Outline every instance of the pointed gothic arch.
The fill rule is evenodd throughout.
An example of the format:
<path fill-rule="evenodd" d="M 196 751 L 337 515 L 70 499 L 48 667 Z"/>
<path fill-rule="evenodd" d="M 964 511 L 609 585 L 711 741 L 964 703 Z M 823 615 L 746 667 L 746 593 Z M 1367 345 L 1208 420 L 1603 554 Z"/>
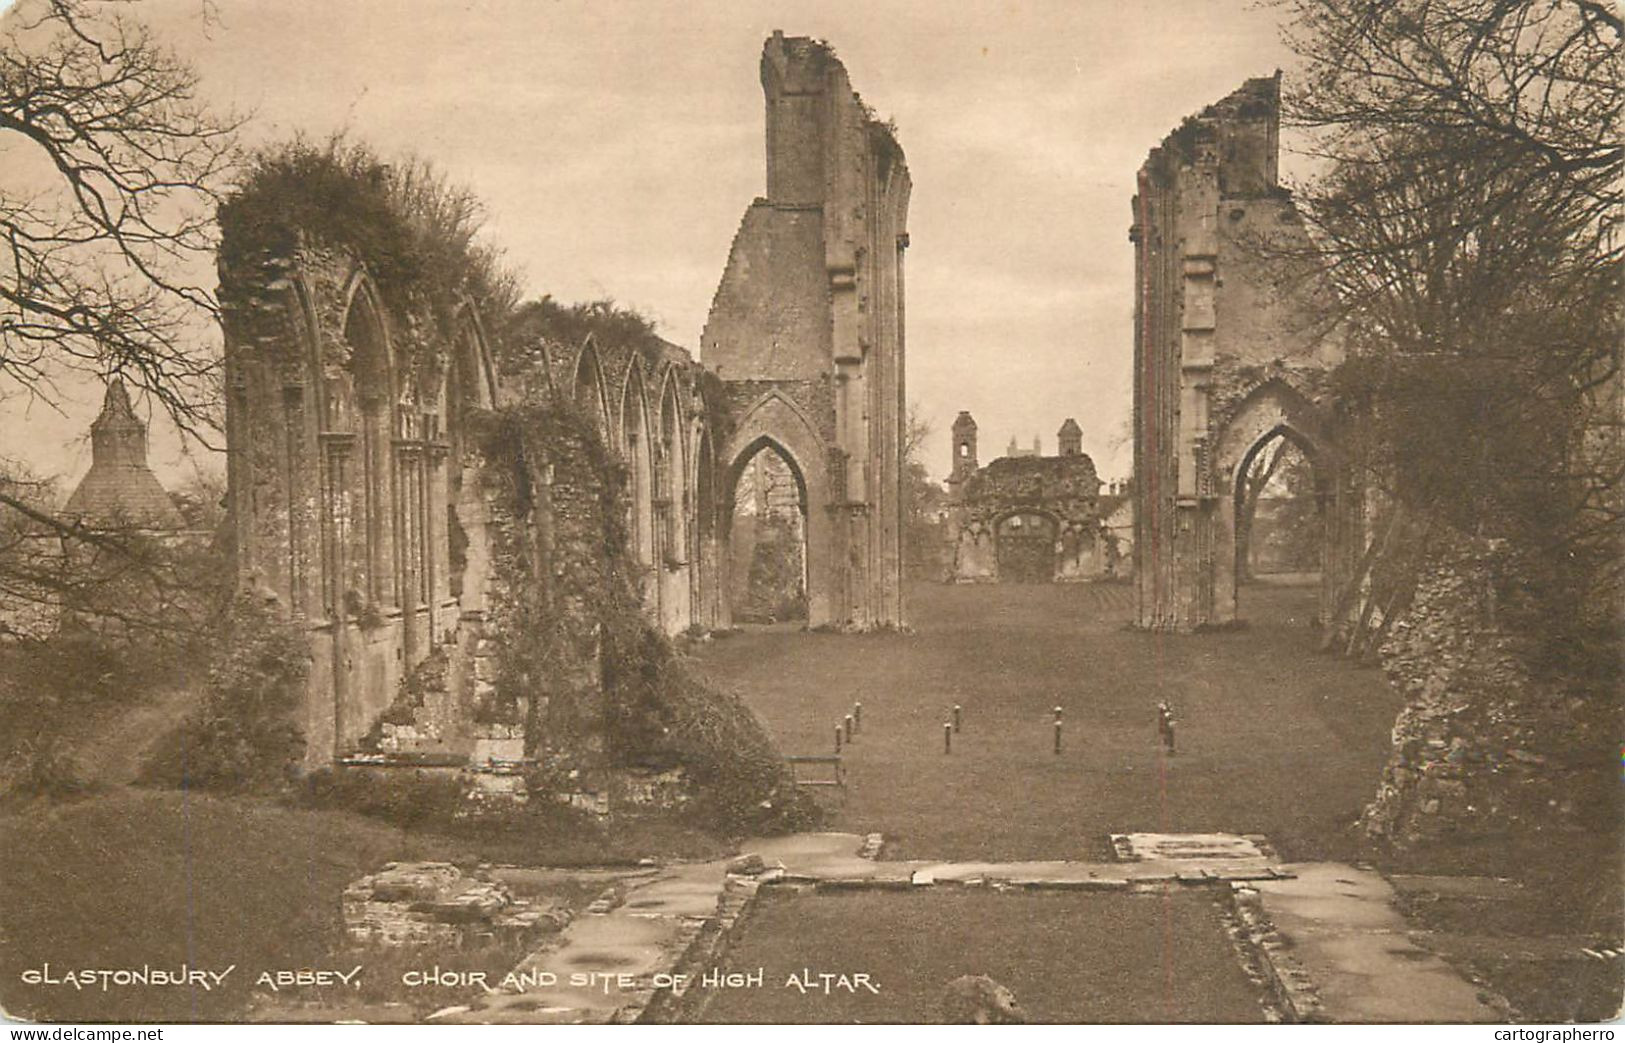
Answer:
<path fill-rule="evenodd" d="M 658 613 L 658 591 L 654 499 L 654 439 L 651 430 L 649 405 L 642 372 L 634 357 L 629 363 L 621 392 L 616 428 L 622 458 L 626 465 L 626 487 L 628 506 L 628 540 L 635 559 L 644 569 L 642 588 L 645 607 L 653 613 Z"/>
<path fill-rule="evenodd" d="M 804 506 L 807 619 L 810 626 L 847 622 L 834 617 L 835 605 L 844 603 L 844 592 L 834 589 L 837 579 L 830 558 L 832 492 L 827 473 L 824 443 L 803 411 L 788 397 L 775 388 L 761 395 L 744 411 L 731 434 L 721 460 L 725 460 L 718 516 L 724 527 L 718 535 L 726 548 L 734 537 L 730 529 L 737 484 L 747 462 L 762 448 L 769 445 L 791 464 Z M 725 590 L 734 582 L 730 575 L 732 552 L 722 554 Z"/>
<path fill-rule="evenodd" d="M 333 567 L 327 571 L 334 584 L 327 597 L 327 608 L 340 618 L 357 618 L 369 610 L 394 608 L 401 600 L 395 558 L 398 537 L 393 459 L 395 408 L 399 395 L 395 362 L 380 300 L 366 273 L 358 271 L 350 280 L 339 341 L 322 353 L 322 430 L 328 477 L 325 515 L 333 532 Z"/>
<path fill-rule="evenodd" d="M 571 394 L 576 404 L 596 419 L 601 434 L 609 441 L 611 432 L 609 402 L 601 361 L 593 338 L 589 335 L 577 353 L 570 384 Z"/>
<path fill-rule="evenodd" d="M 1351 557 L 1361 538 L 1360 501 L 1347 462 L 1334 435 L 1334 419 L 1286 380 L 1277 377 L 1264 381 L 1245 394 L 1227 414 L 1215 440 L 1210 469 L 1220 487 L 1215 490 L 1211 587 L 1215 615 L 1221 622 L 1240 618 L 1240 579 L 1247 542 L 1244 487 L 1250 468 L 1261 451 L 1277 438 L 1286 438 L 1306 457 L 1315 479 L 1321 567 L 1319 620 L 1327 622 L 1347 577 Z"/>

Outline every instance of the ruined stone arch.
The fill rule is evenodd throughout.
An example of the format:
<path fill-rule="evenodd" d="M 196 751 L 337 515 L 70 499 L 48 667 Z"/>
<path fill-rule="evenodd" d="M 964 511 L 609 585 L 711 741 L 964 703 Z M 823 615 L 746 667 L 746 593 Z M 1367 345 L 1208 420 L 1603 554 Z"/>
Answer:
<path fill-rule="evenodd" d="M 1239 618 L 1239 579 L 1245 547 L 1238 528 L 1244 506 L 1246 475 L 1260 452 L 1277 438 L 1285 438 L 1303 453 L 1313 472 L 1321 531 L 1317 537 L 1321 548 L 1321 616 L 1324 621 L 1337 601 L 1342 584 L 1347 581 L 1347 564 L 1360 539 L 1360 504 L 1348 464 L 1336 441 L 1334 419 L 1286 381 L 1277 376 L 1254 387 L 1228 411 L 1215 438 L 1210 471 L 1218 488 L 1213 490 L 1216 510 L 1213 579 L 1214 599 L 1223 619 Z"/>
<path fill-rule="evenodd" d="M 648 398 L 641 367 L 634 354 L 628 362 L 621 388 L 620 401 L 616 419 L 616 432 L 621 455 L 626 467 L 626 489 L 628 505 L 628 539 L 635 558 L 645 571 L 642 586 L 646 606 L 657 612 L 658 586 L 656 574 L 655 488 L 654 443 Z"/>
<path fill-rule="evenodd" d="M 601 434 L 607 441 L 611 441 L 609 400 L 599 353 L 593 338 L 589 335 L 578 352 L 572 371 L 570 388 L 572 396 L 578 405 L 596 419 Z"/>
<path fill-rule="evenodd" d="M 456 327 L 458 332 L 453 345 L 453 356 L 447 366 L 448 374 L 453 375 L 465 404 L 474 408 L 490 409 L 495 407 L 497 395 L 497 385 L 494 363 L 482 320 L 472 301 L 465 300 L 458 312 Z"/>
<path fill-rule="evenodd" d="M 289 277 L 286 334 L 294 347 L 281 361 L 283 388 L 303 387 L 303 394 L 283 393 L 279 421 L 285 437 L 273 469 L 287 474 L 306 467 L 325 468 L 325 432 L 329 431 L 323 343 L 320 316 L 312 289 L 300 272 Z M 291 610 L 309 619 L 332 618 L 337 587 L 330 574 L 332 500 L 335 490 L 324 481 L 313 496 L 289 498 L 286 562 L 275 576 L 240 574 L 239 582 L 267 583 L 286 592 Z M 239 462 L 252 458 L 256 448 L 244 432 L 260 420 L 254 413 L 271 409 L 271 402 L 252 402 L 246 375 L 238 368 L 228 384 L 228 420 L 235 412 L 235 421 L 227 427 L 228 450 Z M 238 546 L 249 547 L 261 540 L 249 511 L 233 511 Z M 251 463 L 236 468 L 247 484 L 257 468 Z M 239 554 L 239 569 L 246 568 L 251 556 Z"/>
<path fill-rule="evenodd" d="M 393 443 L 397 433 L 395 409 L 399 399 L 398 371 L 381 300 L 363 268 L 355 270 L 346 285 L 337 340 L 321 344 L 320 368 L 322 395 L 321 432 L 327 476 L 324 516 L 330 530 L 328 553 L 334 566 L 326 571 L 338 587 L 329 591 L 328 608 L 341 617 L 359 616 L 368 610 L 397 607 L 401 595 L 396 554 L 399 539 Z"/>
<path fill-rule="evenodd" d="M 1301 392 L 1282 379 L 1274 377 L 1252 389 L 1228 412 L 1216 437 L 1212 471 L 1228 486 L 1238 477 L 1236 468 L 1276 433 L 1288 431 L 1317 467 L 1330 466 L 1333 449 L 1330 420 Z"/>
<path fill-rule="evenodd" d="M 723 584 L 722 553 L 717 486 L 719 478 L 715 445 L 710 426 L 701 415 L 692 415 L 689 429 L 688 473 L 684 477 L 687 502 L 688 543 L 690 559 L 690 623 L 708 631 L 727 622 Z"/>
<path fill-rule="evenodd" d="M 708 537 L 716 532 L 718 520 L 718 498 L 716 488 L 717 479 L 715 446 L 710 427 L 701 419 L 695 418 L 692 423 L 689 458 L 692 464 L 686 477 L 690 507 L 689 514 L 691 531 L 698 539 Z"/>
<path fill-rule="evenodd" d="M 668 549 L 677 552 L 685 561 L 688 557 L 688 519 L 691 509 L 689 493 L 690 455 L 687 431 L 675 368 L 667 367 L 661 385 L 658 426 L 660 467 L 658 495 L 665 505 L 665 523 L 663 527 Z"/>
<path fill-rule="evenodd" d="M 442 380 L 439 415 L 443 418 L 446 448 L 444 589 L 447 595 L 459 599 L 459 616 L 468 619 L 482 618 L 487 605 L 490 568 L 487 504 L 472 470 L 478 466 L 478 454 L 468 435 L 468 420 L 472 411 L 493 409 L 497 398 L 494 370 L 484 329 L 471 302 L 466 302 L 460 310 Z"/>
<path fill-rule="evenodd" d="M 833 618 L 833 606 L 838 603 L 829 559 L 831 491 L 823 463 L 823 442 L 804 413 L 788 398 L 774 389 L 761 396 L 743 413 L 729 439 L 723 458 L 728 461 L 719 513 L 726 527 L 731 518 L 737 486 L 746 464 L 761 448 L 772 447 L 787 461 L 795 474 L 805 513 L 808 625 L 815 626 L 846 621 Z"/>
<path fill-rule="evenodd" d="M 687 432 L 675 367 L 667 365 L 662 371 L 653 410 L 655 423 L 651 439 L 655 466 L 654 553 L 658 579 L 659 609 L 662 628 L 669 633 L 679 631 L 693 618 L 691 590 L 695 580 L 696 555 L 690 539 Z"/>

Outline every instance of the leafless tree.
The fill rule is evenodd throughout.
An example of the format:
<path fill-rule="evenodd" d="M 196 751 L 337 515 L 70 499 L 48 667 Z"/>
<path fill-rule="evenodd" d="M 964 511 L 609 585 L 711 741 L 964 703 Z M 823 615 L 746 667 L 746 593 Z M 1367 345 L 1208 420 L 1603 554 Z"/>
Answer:
<path fill-rule="evenodd" d="M 22 0 L 0 32 L 0 145 L 8 155 L 0 185 L 0 234 L 9 252 L 0 269 L 0 395 L 29 396 L 59 408 L 59 381 L 75 374 L 119 377 L 148 395 L 184 430 L 203 437 L 213 425 L 217 363 L 209 334 L 216 303 L 196 277 L 211 270 L 215 207 L 234 158 L 236 121 L 212 116 L 198 98 L 196 73 L 132 16 L 134 5 L 123 0 Z M 91 533 L 53 516 L 49 500 L 0 460 L 0 503 L 7 506 L 6 546 L 0 548 L 0 579 L 9 597 L 89 604 L 99 577 L 125 581 L 140 573 L 161 589 L 175 580 L 139 544 L 112 531 Z M 96 568 L 63 570 L 60 561 L 35 553 L 45 534 L 74 545 L 71 561 L 98 560 Z"/>
<path fill-rule="evenodd" d="M 22 0 L 0 35 L 0 147 L 8 147 L 7 174 L 0 181 L 0 233 L 9 252 L 0 275 L 0 375 L 50 404 L 58 400 L 55 380 L 65 373 L 120 374 L 127 383 L 151 396 L 184 430 L 202 435 L 210 426 L 218 362 L 207 346 L 214 299 L 196 279 L 214 245 L 214 206 L 234 158 L 236 120 L 213 116 L 198 98 L 196 73 L 134 18 L 126 0 Z"/>
<path fill-rule="evenodd" d="M 1319 272 L 1337 292 L 1336 320 L 1349 332 L 1352 358 L 1341 374 L 1346 401 L 1362 411 L 1374 475 L 1401 500 L 1470 533 L 1509 541 L 1546 576 L 1545 610 L 1585 599 L 1588 586 L 1617 584 L 1621 461 L 1619 442 L 1621 207 L 1621 22 L 1607 4 L 1575 0 L 1281 0 L 1290 15 L 1289 41 L 1307 65 L 1306 77 L 1288 105 L 1329 171 L 1299 192 Z"/>
<path fill-rule="evenodd" d="M 931 478 L 930 468 L 923 458 L 925 444 L 933 430 L 930 421 L 921 416 L 919 403 L 912 403 L 907 407 L 901 450 L 903 470 L 903 532 L 905 561 L 912 575 L 935 577 L 934 572 L 940 565 L 935 559 L 940 548 L 940 535 L 935 519 L 935 513 L 943 501 L 942 486 Z"/>

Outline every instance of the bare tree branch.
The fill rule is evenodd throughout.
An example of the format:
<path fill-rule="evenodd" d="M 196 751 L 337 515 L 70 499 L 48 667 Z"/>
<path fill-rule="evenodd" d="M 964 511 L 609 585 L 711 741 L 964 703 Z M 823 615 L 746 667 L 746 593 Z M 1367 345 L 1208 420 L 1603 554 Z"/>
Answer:
<path fill-rule="evenodd" d="M 215 242 L 213 211 L 236 157 L 237 120 L 213 116 L 197 97 L 197 74 L 130 16 L 127 4 L 97 0 L 44 0 L 11 22 L 0 41 L 0 145 L 10 138 L 19 161 L 0 185 L 0 239 L 11 255 L 0 255 L 0 374 L 48 401 L 56 398 L 50 377 L 59 371 L 115 376 L 154 398 L 182 429 L 201 438 L 215 427 L 218 373 L 210 342 L 216 302 L 190 273 L 205 270 Z"/>

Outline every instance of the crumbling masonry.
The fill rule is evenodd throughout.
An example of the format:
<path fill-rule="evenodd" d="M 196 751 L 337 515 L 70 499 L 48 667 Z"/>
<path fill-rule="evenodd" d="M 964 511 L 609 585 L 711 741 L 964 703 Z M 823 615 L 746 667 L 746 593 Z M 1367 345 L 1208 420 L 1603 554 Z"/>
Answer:
<path fill-rule="evenodd" d="M 728 490 L 754 454 L 769 445 L 789 462 L 801 487 L 807 543 L 807 595 L 809 624 L 862 628 L 902 624 L 902 446 L 905 423 L 903 269 L 910 176 L 892 129 L 876 119 L 852 89 L 845 70 L 826 43 L 774 33 L 763 51 L 761 74 L 767 109 L 767 195 L 752 202 L 741 222 L 702 337 L 701 360 L 725 382 L 737 425 L 721 456 Z"/>
<path fill-rule="evenodd" d="M 948 480 L 948 535 L 953 548 L 948 580 L 960 583 L 997 582 L 1073 582 L 1104 578 L 1110 556 L 1099 496 L 1101 485 L 1091 458 L 1081 451 L 1082 432 L 1075 419 L 1067 418 L 1058 432 L 1058 456 L 1005 456 L 978 467 L 977 424 L 969 412 L 960 412 L 952 427 L 954 457 Z"/>
<path fill-rule="evenodd" d="M 1323 531 L 1322 616 L 1327 625 L 1362 547 L 1362 498 L 1346 453 L 1340 418 L 1325 388 L 1326 373 L 1341 360 L 1341 347 L 1315 326 L 1329 312 L 1300 260 L 1309 240 L 1289 194 L 1277 181 L 1280 74 L 1248 81 L 1236 92 L 1192 117 L 1153 150 L 1139 172 L 1131 237 L 1136 249 L 1134 437 L 1136 526 L 1134 544 L 1138 626 L 1187 631 L 1236 621 L 1237 512 L 1247 470 L 1256 454 L 1275 437 L 1290 438 L 1313 466 Z"/>
<path fill-rule="evenodd" d="M 239 583 L 306 630 L 313 658 L 300 717 L 308 769 L 355 756 L 413 758 L 424 764 L 515 762 L 539 746 L 536 715 L 522 705 L 491 709 L 502 612 L 521 576 L 564 577 L 578 557 L 602 554 L 596 493 L 567 459 L 525 475 L 500 496 L 478 438 L 481 419 L 506 406 L 568 399 L 593 422 L 625 473 L 627 538 L 645 615 L 667 634 L 728 626 L 726 521 L 735 484 L 754 449 L 771 442 L 794 469 L 808 529 L 809 623 L 866 626 L 900 623 L 900 439 L 903 420 L 901 259 L 909 180 L 897 142 L 852 93 L 843 68 L 824 44 L 774 33 L 761 60 L 767 103 L 768 198 L 753 203 L 738 234 L 704 334 L 704 360 L 724 385 L 673 344 L 585 341 L 494 345 L 470 302 L 450 326 L 381 293 L 363 249 L 306 228 L 268 244 L 225 236 L 219 265 L 225 330 L 229 493 Z M 559 671 L 588 696 L 601 677 L 591 639 Z M 545 556 L 544 570 L 514 568 L 516 547 Z M 579 598 L 549 600 L 557 612 L 580 611 Z"/>

